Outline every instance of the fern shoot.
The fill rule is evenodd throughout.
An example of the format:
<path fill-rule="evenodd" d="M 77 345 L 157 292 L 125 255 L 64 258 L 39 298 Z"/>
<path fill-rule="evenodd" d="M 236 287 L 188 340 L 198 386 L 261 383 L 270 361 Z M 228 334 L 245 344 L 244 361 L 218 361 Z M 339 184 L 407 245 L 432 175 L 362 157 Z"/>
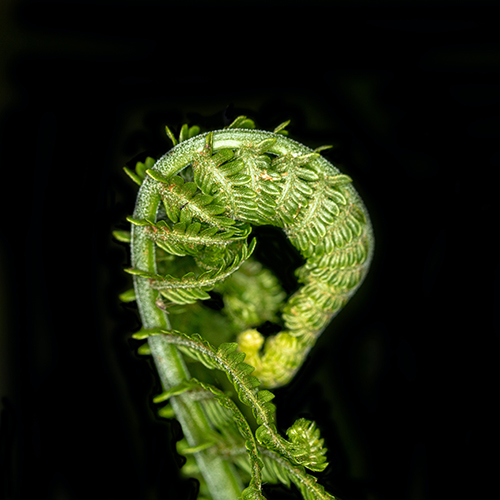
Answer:
<path fill-rule="evenodd" d="M 253 120 L 241 116 L 225 129 L 201 133 L 199 127 L 183 125 L 178 138 L 167 126 L 166 131 L 174 147 L 156 161 L 150 158 L 125 171 L 139 187 L 134 213 L 128 219 L 132 232 L 115 231 L 117 240 L 131 243 L 131 267 L 125 270 L 133 276 L 134 288 L 119 296 L 124 301 L 137 301 L 143 327 L 133 338 L 146 340 L 138 352 L 152 355 L 165 391 L 153 401 L 168 404 L 159 410 L 160 415 L 177 418 L 185 436 L 179 450 L 190 459 L 185 467 L 200 483 L 200 498 L 217 500 L 264 499 L 263 483 L 295 484 L 305 499 L 334 499 L 319 483 L 313 473 L 322 471 L 328 466 L 325 444 L 315 423 L 300 417 L 282 436 L 277 429 L 272 389 L 289 383 L 302 365 L 320 334 L 360 286 L 370 266 L 373 250 L 373 234 L 368 214 L 350 179 L 319 154 L 326 146 L 312 150 L 287 137 L 286 121 L 271 132 L 256 130 Z M 258 241 L 252 234 L 253 227 L 266 225 L 281 229 L 303 258 L 303 265 L 296 270 L 299 288 L 288 297 L 274 273 L 252 257 Z M 266 321 L 274 324 L 279 332 L 265 338 L 259 329 Z M 221 386 L 213 371 L 226 374 L 228 383 Z M 206 307 L 217 297 L 222 307 Z"/>

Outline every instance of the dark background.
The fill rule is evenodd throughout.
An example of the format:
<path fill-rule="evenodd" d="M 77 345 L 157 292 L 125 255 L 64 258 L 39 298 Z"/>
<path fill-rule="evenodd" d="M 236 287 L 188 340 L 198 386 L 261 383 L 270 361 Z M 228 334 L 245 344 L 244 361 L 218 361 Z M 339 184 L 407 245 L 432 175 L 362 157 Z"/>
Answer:
<path fill-rule="evenodd" d="M 147 361 L 133 354 L 137 345 L 129 337 L 139 324 L 135 308 L 120 304 L 116 295 L 128 288 L 126 249 L 109 236 L 133 210 L 135 189 L 121 168 L 133 159 L 160 155 L 170 147 L 163 126 L 179 127 L 183 122 L 219 129 L 237 114 L 247 114 L 268 130 L 289 118 L 291 137 L 311 146 L 334 144 L 324 155 L 352 177 L 371 214 L 376 237 L 376 254 L 366 283 L 324 335 L 296 381 L 277 392 L 278 420 L 283 430 L 299 415 L 316 419 L 326 439 L 331 464 L 319 480 L 343 500 L 418 500 L 488 496 L 498 469 L 498 323 L 499 283 L 497 191 L 500 160 L 500 42 L 497 25 L 463 16 L 463 20 L 352 20 L 323 9 L 296 11 L 284 21 L 282 8 L 235 11 L 220 19 L 211 10 L 166 8 L 107 2 L 101 4 L 6 1 L 0 9 L 0 157 L 2 200 L 0 235 L 0 391 L 3 399 L 0 432 L 0 496 L 9 499 L 133 499 L 190 498 L 196 485 L 179 477 L 173 442 L 180 437 L 179 427 L 156 418 L 151 400 L 160 387 Z M 268 498 L 293 498 L 282 490 L 272 490 Z M 252 29 L 242 23 L 252 13 L 256 19 Z"/>

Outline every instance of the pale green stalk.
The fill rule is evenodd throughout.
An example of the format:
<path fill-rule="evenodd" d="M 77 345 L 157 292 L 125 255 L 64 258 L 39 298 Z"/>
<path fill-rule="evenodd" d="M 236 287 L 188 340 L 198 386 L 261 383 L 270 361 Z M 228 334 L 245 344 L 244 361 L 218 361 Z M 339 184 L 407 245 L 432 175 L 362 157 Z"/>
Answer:
<path fill-rule="evenodd" d="M 239 497 L 244 487 L 239 477 L 230 464 L 216 454 L 215 450 L 209 448 L 194 454 L 196 460 L 214 500 L 234 500 Z M 189 446 L 195 448 L 206 443 L 211 432 L 211 428 L 200 403 L 192 399 L 189 392 L 171 398 L 171 403 Z M 163 341 L 162 335 L 150 337 L 148 341 L 162 384 L 165 390 L 191 378 L 186 366 L 177 348 Z M 137 300 L 144 328 L 169 328 L 168 316 L 155 305 L 158 293 L 149 287 L 147 280 L 134 277 Z M 132 263 L 135 268 L 155 272 L 154 244 L 133 227 L 132 232 Z M 156 219 L 156 213 L 159 201 L 159 196 L 150 189 L 153 183 L 146 181 L 141 188 L 134 216 L 139 217 Z"/>

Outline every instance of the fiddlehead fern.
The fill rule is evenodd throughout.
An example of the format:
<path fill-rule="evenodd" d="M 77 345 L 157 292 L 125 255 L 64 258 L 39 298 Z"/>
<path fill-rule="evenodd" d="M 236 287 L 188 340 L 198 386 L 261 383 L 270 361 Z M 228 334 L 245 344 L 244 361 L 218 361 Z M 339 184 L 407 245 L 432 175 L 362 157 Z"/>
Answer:
<path fill-rule="evenodd" d="M 134 290 L 121 295 L 124 300 L 137 300 L 144 328 L 134 337 L 149 339 L 140 352 L 153 354 L 166 391 L 157 401 L 172 398 L 172 405 L 188 439 L 188 448 L 195 454 L 207 493 L 216 498 L 231 498 L 240 485 L 242 470 L 250 473 L 250 485 L 242 491 L 242 498 L 262 498 L 262 477 L 295 483 L 306 498 L 332 498 L 305 469 L 320 471 L 327 467 L 324 444 L 314 423 L 300 418 L 287 430 L 287 440 L 277 432 L 271 392 L 258 386 L 273 388 L 290 382 L 320 334 L 360 285 L 367 272 L 373 250 L 373 235 L 366 210 L 349 179 L 320 155 L 321 147 L 314 151 L 286 137 L 286 122 L 271 132 L 253 130 L 253 121 L 241 116 L 226 129 L 200 134 L 198 127 L 182 127 L 178 141 L 167 127 L 174 147 L 157 161 L 149 158 L 127 174 L 141 187 L 131 222 L 132 267 L 126 271 L 134 276 Z M 257 243 L 251 234 L 253 226 L 269 225 L 281 228 L 305 261 L 296 272 L 300 288 L 287 298 L 273 274 L 251 257 Z M 257 426 L 253 432 L 242 413 L 230 398 L 213 385 L 209 374 L 204 381 L 191 378 L 179 350 L 210 368 L 225 372 L 240 402 L 250 408 Z M 232 417 L 221 427 L 204 400 L 194 396 L 200 390 L 210 394 Z M 266 321 L 281 322 L 281 331 L 265 340 L 258 328 Z M 220 313 L 199 304 L 216 296 L 221 296 L 224 307 Z M 128 237 L 122 232 L 115 235 L 124 242 Z M 221 481 L 225 481 L 226 497 L 221 491 Z M 203 442 L 203 435 L 214 439 Z M 243 459 L 240 450 L 247 450 Z"/>

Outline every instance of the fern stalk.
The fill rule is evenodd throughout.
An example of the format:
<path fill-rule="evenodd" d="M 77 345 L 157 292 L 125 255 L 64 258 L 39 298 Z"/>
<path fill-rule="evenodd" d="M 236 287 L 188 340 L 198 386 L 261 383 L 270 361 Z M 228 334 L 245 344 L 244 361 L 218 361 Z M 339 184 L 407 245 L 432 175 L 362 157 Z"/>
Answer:
<path fill-rule="evenodd" d="M 233 500 L 239 497 L 243 487 L 241 480 L 229 463 L 209 448 L 195 453 L 195 458 L 214 500 Z M 150 336 L 148 342 L 163 388 L 167 390 L 189 380 L 191 376 L 178 350 L 161 336 Z M 211 427 L 199 402 L 193 400 L 188 392 L 171 398 L 171 403 L 188 443 L 193 449 L 205 444 L 207 435 L 211 434 Z M 148 286 L 145 280 L 135 279 L 134 284 L 137 301 L 144 329 L 169 328 L 170 324 L 167 315 L 157 307 L 158 292 Z M 153 242 L 147 239 L 144 234 L 137 234 L 136 226 L 132 226 L 132 265 L 136 268 L 156 274 L 155 248 Z M 144 203 L 137 203 L 134 216 L 140 218 L 148 218 L 155 220 L 160 199 L 157 194 L 148 189 L 148 184 L 143 184 L 140 191 L 146 190 L 145 196 L 139 198 Z"/>
<path fill-rule="evenodd" d="M 239 497 L 244 487 L 239 476 L 235 472 L 228 462 L 216 454 L 214 450 L 209 448 L 195 453 L 195 458 L 214 500 L 233 500 Z M 194 401 L 189 393 L 184 393 L 171 398 L 171 403 L 177 418 L 181 425 L 186 440 L 191 448 L 203 447 L 207 440 L 207 436 L 211 434 L 211 428 L 203 409 L 198 401 Z M 163 387 L 168 389 L 190 379 L 189 373 L 177 349 L 170 344 L 166 343 L 163 336 L 159 335 L 150 337 L 148 341 Z"/>

